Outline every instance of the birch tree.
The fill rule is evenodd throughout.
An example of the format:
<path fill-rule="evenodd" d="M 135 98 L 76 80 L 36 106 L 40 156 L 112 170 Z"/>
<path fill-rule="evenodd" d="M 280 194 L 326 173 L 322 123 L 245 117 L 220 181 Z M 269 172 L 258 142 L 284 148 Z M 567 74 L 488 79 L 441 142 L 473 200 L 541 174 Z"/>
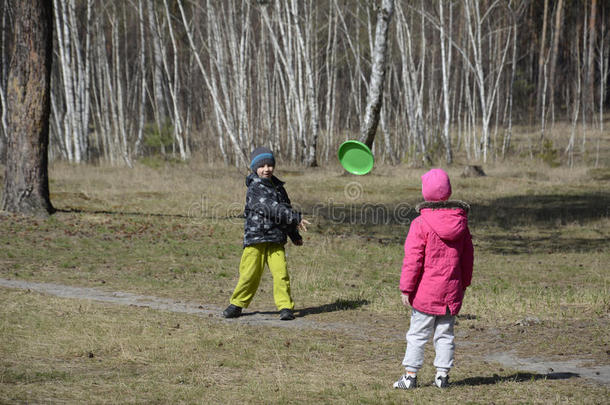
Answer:
<path fill-rule="evenodd" d="M 220 121 L 232 144 L 236 159 L 235 160 L 236 165 L 244 165 L 241 167 L 248 167 L 247 159 L 238 138 L 233 120 L 228 117 L 227 113 L 232 110 L 223 108 L 220 91 L 216 86 L 215 82 L 206 68 L 203 63 L 197 47 L 194 41 L 194 37 L 191 25 L 187 19 L 182 2 L 179 0 L 178 5 L 188 41 L 191 51 L 192 51 L 205 84 L 212 98 L 214 110 L 217 117 Z M 213 4 L 208 0 L 206 5 L 208 12 L 208 16 L 213 15 Z"/>
<path fill-rule="evenodd" d="M 556 4 L 555 21 L 552 40 L 553 40 L 552 47 L 550 55 L 549 80 L 548 86 L 550 90 L 549 93 L 549 106 L 550 110 L 553 124 L 555 120 L 555 103 L 556 85 L 555 87 L 557 60 L 558 56 L 559 42 L 563 27 L 563 0 L 558 0 Z"/>
<path fill-rule="evenodd" d="M 167 61 L 166 51 L 162 47 L 162 57 L 164 71 L 168 83 L 169 93 L 172 105 L 173 121 L 173 137 L 178 146 L 179 154 L 182 161 L 186 160 L 188 156 L 187 149 L 183 137 L 183 125 L 179 103 L 178 99 L 180 91 L 180 83 L 178 69 L 179 69 L 178 54 L 178 49 L 171 17 L 167 0 L 163 0 L 165 12 L 166 21 L 172 45 L 173 63 L 173 71 L 170 73 L 170 67 Z"/>
<path fill-rule="evenodd" d="M 147 9 L 148 27 L 150 35 L 150 42 L 152 46 L 152 79 L 153 97 L 152 102 L 155 122 L 159 133 L 167 124 L 167 111 L 165 97 L 163 73 L 163 66 L 162 43 L 161 39 L 162 35 L 153 1 L 146 1 Z M 162 141 L 160 146 L 162 154 L 165 153 L 164 145 Z"/>
<path fill-rule="evenodd" d="M 591 4 L 588 28 L 588 42 L 586 54 L 587 55 L 585 84 L 586 92 L 586 110 L 591 114 L 591 118 L 593 118 L 595 95 L 594 75 L 595 71 L 595 66 L 594 62 L 596 38 L 598 28 L 597 25 L 597 0 L 591 0 Z"/>
<path fill-rule="evenodd" d="M 576 55 L 574 59 L 577 63 L 576 70 L 576 79 L 573 84 L 574 90 L 573 88 L 574 95 L 573 99 L 571 120 L 572 124 L 571 129 L 571 133 L 568 145 L 565 152 L 567 156 L 569 166 L 573 168 L 574 162 L 574 150 L 576 135 L 576 128 L 578 120 L 581 104 L 582 81 L 581 77 L 582 73 L 581 68 L 581 63 L 580 59 L 581 53 L 579 40 L 577 38 L 576 43 L 576 49 L 572 52 Z"/>
<path fill-rule="evenodd" d="M 389 27 L 394 10 L 394 0 L 382 0 L 378 11 L 374 47 L 372 57 L 372 65 L 364 119 L 360 131 L 360 141 L 364 142 L 369 148 L 372 148 L 379 120 L 382 103 L 387 61 L 386 60 L 388 41 L 388 33 Z"/>
<path fill-rule="evenodd" d="M 76 16 L 74 0 L 54 0 L 55 24 L 57 28 L 57 42 L 60 74 L 61 81 L 57 83 L 63 90 L 61 93 L 63 102 L 61 111 L 57 106 L 61 103 L 55 100 L 54 117 L 62 130 L 61 136 L 66 157 L 70 162 L 78 163 L 86 159 L 89 149 L 88 144 L 90 87 L 90 30 L 92 6 L 92 0 L 87 0 L 85 4 L 86 12 L 85 20 L 82 26 L 84 33 L 80 33 Z"/>
<path fill-rule="evenodd" d="M 536 115 L 537 117 L 541 115 L 543 106 L 542 104 L 543 90 L 543 73 L 544 73 L 547 61 L 546 43 L 546 39 L 548 20 L 548 4 L 549 0 L 544 0 L 543 15 L 540 44 L 538 54 L 538 64 L 537 62 L 538 70 L 537 88 L 536 95 L 537 95 L 536 102 Z"/>
<path fill-rule="evenodd" d="M 451 66 L 452 52 L 452 48 L 451 44 L 452 40 L 451 34 L 452 24 L 452 3 L 450 2 L 448 7 L 449 11 L 449 16 L 448 33 L 446 36 L 444 12 L 445 3 L 441 0 L 439 3 L 440 33 L 441 57 L 442 86 L 444 118 L 443 131 L 443 137 L 445 148 L 445 153 L 447 164 L 453 163 L 453 156 L 451 144 L 450 130 L 451 116 L 449 102 L 450 104 L 449 81 L 450 83 L 449 70 L 449 66 Z"/>
<path fill-rule="evenodd" d="M 419 44 L 419 58 L 415 51 L 410 25 L 407 21 L 405 13 L 402 8 L 398 6 L 397 41 L 401 57 L 403 91 L 402 92 L 404 99 L 407 116 L 407 124 L 412 134 L 415 147 L 419 150 L 424 165 L 429 164 L 431 160 L 428 154 L 425 133 L 424 106 L 424 85 L 425 65 L 426 36 L 424 30 L 424 24 L 423 1 L 420 1 L 420 22 L 421 32 Z"/>
<path fill-rule="evenodd" d="M 500 81 L 505 65 L 511 40 L 511 25 L 505 28 L 505 41 L 499 41 L 498 46 L 490 52 L 497 58 L 491 59 L 494 66 L 485 66 L 484 62 L 485 46 L 494 47 L 494 35 L 502 35 L 502 30 L 494 33 L 483 33 L 487 20 L 493 18 L 493 13 L 499 5 L 497 0 L 492 3 L 487 10 L 481 10 L 481 4 L 474 0 L 464 0 L 466 21 L 471 48 L 472 58 L 467 57 L 466 61 L 473 73 L 478 93 L 478 98 L 481 114 L 481 147 L 483 155 L 483 161 L 487 163 L 487 157 L 490 144 L 490 120 L 492 116 Z M 483 39 L 486 35 L 488 39 L 486 45 Z M 462 54 L 466 56 L 464 50 L 459 49 Z"/>

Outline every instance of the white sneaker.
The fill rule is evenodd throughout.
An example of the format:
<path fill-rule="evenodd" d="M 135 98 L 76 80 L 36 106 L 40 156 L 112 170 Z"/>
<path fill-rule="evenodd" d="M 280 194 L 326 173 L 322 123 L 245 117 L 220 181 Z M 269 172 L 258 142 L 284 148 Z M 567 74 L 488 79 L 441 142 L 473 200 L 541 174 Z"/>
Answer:
<path fill-rule="evenodd" d="M 406 375 L 401 376 L 401 378 L 393 384 L 393 388 L 398 389 L 405 389 L 403 390 L 411 389 L 417 387 L 417 379 L 416 375 L 410 375 L 404 374 Z"/>
<path fill-rule="evenodd" d="M 445 373 L 437 372 L 435 378 L 434 382 L 437 387 L 440 388 L 447 388 L 449 385 L 449 377 L 447 373 Z"/>

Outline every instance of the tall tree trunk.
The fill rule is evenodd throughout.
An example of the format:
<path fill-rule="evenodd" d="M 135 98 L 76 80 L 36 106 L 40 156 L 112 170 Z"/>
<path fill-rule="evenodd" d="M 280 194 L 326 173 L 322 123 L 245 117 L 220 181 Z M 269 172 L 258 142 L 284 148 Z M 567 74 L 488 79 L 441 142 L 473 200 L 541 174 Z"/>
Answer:
<path fill-rule="evenodd" d="M 15 13 L 15 21 L 13 42 L 14 46 L 8 77 L 7 94 L 8 113 L 7 118 L 8 140 L 4 189 L 1 207 L 6 211 L 31 215 L 46 216 L 54 212 L 49 196 L 48 169 L 48 149 L 50 102 L 50 78 L 52 58 L 52 22 L 53 16 L 51 0 L 34 0 L 26 1 L 16 0 L 13 5 Z"/>
<path fill-rule="evenodd" d="M 451 33 L 452 25 L 452 3 L 449 4 L 449 18 L 448 31 L 447 48 L 445 45 L 445 32 L 444 9 L 445 5 L 442 0 L 439 3 L 440 32 L 441 54 L 442 85 L 443 93 L 444 122 L 443 127 L 443 139 L 445 146 L 446 158 L 447 164 L 451 164 L 453 160 L 450 135 L 449 131 L 451 118 L 449 102 L 450 95 L 449 91 L 450 73 L 449 66 L 451 66 L 452 49 L 451 45 L 452 39 Z"/>
<path fill-rule="evenodd" d="M 145 46 L 144 23 L 144 15 L 142 3 L 142 0 L 138 0 L 137 6 L 138 16 L 138 22 L 140 45 L 140 73 L 141 77 L 140 92 L 140 101 L 138 119 L 136 141 L 134 147 L 134 158 L 138 157 L 141 151 L 141 147 L 143 136 L 145 114 L 146 98 L 147 87 L 146 82 L 146 51 Z"/>
<path fill-rule="evenodd" d="M 604 103 L 606 99 L 606 94 L 610 61 L 610 42 L 606 41 L 609 33 L 606 29 L 606 21 L 604 17 L 604 12 L 602 7 L 601 19 L 602 23 L 600 29 L 600 35 L 598 47 L 598 57 L 597 62 L 600 75 L 599 86 L 599 106 L 598 104 L 599 112 L 598 116 L 599 122 L 599 131 L 600 135 L 597 140 L 596 155 L 595 167 L 597 168 L 599 164 L 600 148 L 600 138 L 602 138 L 601 134 L 604 134 Z"/>
<path fill-rule="evenodd" d="M 381 5 L 378 12 L 373 55 L 373 61 L 364 119 L 360 131 L 360 141 L 364 142 L 369 148 L 372 148 L 379 120 L 382 101 L 386 70 L 386 59 L 388 40 L 387 34 L 394 9 L 394 0 L 382 0 Z"/>
<path fill-rule="evenodd" d="M 548 0 L 544 0 L 543 22 L 541 36 L 539 53 L 538 58 L 538 71 L 536 108 L 536 117 L 540 116 L 541 112 L 542 105 L 542 101 L 543 81 L 544 66 L 546 62 L 546 36 L 548 20 Z"/>
<path fill-rule="evenodd" d="M 549 106 L 551 110 L 551 118 L 554 123 L 555 96 L 555 78 L 557 59 L 558 54 L 559 40 L 562 31 L 563 9 L 563 0 L 558 0 L 557 4 L 557 8 L 555 16 L 555 26 L 553 36 L 553 44 L 551 54 L 549 77 L 549 88 L 550 93 Z"/>
<path fill-rule="evenodd" d="M 0 0 L 2 7 L 0 7 L 0 163 L 5 163 L 6 159 L 6 145 L 7 141 L 6 122 L 6 100 L 5 96 L 6 86 L 6 78 L 8 69 L 9 57 L 7 33 L 8 33 L 8 26 L 10 25 L 9 16 L 9 5 L 8 0 Z"/>
<path fill-rule="evenodd" d="M 147 1 L 147 13 L 149 30 L 152 38 L 151 42 L 153 49 L 152 79 L 153 85 L 153 110 L 159 133 L 166 126 L 167 116 L 165 102 L 163 82 L 163 62 L 161 38 L 161 30 L 158 26 L 157 19 L 154 7 L 153 1 Z"/>
<path fill-rule="evenodd" d="M 597 29 L 598 29 L 596 21 L 597 17 L 597 0 L 591 0 L 591 12 L 589 20 L 589 35 L 588 37 L 589 41 L 587 51 L 587 60 L 585 86 L 586 90 L 585 109 L 586 113 L 590 114 L 592 120 L 593 118 L 595 94 L 594 73 L 595 70 L 594 65 L 594 61 L 596 37 Z"/>

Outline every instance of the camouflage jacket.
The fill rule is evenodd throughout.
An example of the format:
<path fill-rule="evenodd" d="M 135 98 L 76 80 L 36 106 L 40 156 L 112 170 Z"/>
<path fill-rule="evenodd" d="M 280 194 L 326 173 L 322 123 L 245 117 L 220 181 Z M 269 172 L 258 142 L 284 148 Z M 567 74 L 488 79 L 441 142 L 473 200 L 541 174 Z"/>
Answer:
<path fill-rule="evenodd" d="M 284 183 L 274 176 L 270 179 L 259 178 L 254 172 L 246 177 L 247 192 L 246 196 L 244 234 L 244 247 L 260 243 L 269 242 L 285 244 L 288 236 L 293 242 L 302 239 L 296 227 L 301 222 L 301 214 L 292 208 L 290 200 L 284 187 Z"/>

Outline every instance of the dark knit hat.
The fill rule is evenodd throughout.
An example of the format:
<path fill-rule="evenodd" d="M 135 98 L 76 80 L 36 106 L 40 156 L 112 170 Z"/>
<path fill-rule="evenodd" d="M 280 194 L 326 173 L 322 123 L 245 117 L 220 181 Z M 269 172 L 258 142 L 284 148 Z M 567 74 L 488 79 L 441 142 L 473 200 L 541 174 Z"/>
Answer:
<path fill-rule="evenodd" d="M 256 172 L 257 169 L 267 164 L 271 166 L 275 166 L 275 161 L 273 153 L 270 149 L 263 147 L 258 147 L 252 152 L 251 156 L 251 160 L 250 167 L 252 171 Z"/>

